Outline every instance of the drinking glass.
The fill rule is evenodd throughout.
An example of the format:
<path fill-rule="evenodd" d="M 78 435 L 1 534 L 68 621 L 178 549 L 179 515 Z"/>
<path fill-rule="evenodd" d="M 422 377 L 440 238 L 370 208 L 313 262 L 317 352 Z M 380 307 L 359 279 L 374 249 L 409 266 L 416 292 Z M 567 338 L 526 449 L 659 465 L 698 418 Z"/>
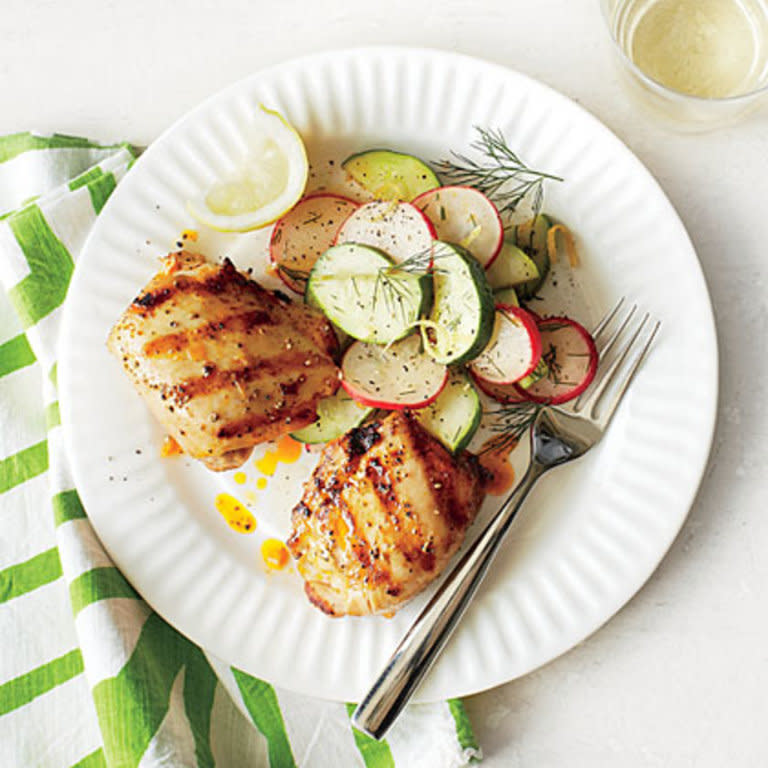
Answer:
<path fill-rule="evenodd" d="M 729 123 L 768 101 L 768 0 L 600 0 L 602 11 L 612 37 L 624 79 L 639 100 L 673 127 L 682 130 L 702 130 Z"/>

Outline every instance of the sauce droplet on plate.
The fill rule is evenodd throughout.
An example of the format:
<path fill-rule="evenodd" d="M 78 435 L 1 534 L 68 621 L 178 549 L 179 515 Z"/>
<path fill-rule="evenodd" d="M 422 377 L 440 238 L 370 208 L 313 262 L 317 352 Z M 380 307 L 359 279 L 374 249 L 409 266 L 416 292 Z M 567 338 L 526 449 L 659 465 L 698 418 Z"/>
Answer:
<path fill-rule="evenodd" d="M 232 529 L 240 533 L 252 533 L 256 527 L 256 519 L 246 507 L 234 497 L 229 494 L 223 493 L 217 496 L 215 500 L 215 505 L 217 509 Z"/>
<path fill-rule="evenodd" d="M 515 449 L 517 442 L 504 447 L 500 450 L 492 449 L 481 451 L 479 461 L 482 467 L 491 475 L 485 482 L 485 491 L 490 495 L 502 495 L 512 489 L 515 481 L 515 471 L 509 460 L 510 453 Z"/>
<path fill-rule="evenodd" d="M 295 462 L 301 457 L 302 451 L 302 443 L 293 439 L 288 434 L 278 441 L 276 450 L 277 460 L 283 463 L 290 464 Z"/>
<path fill-rule="evenodd" d="M 302 451 L 302 444 L 287 435 L 279 440 L 274 450 L 270 449 L 263 456 L 254 462 L 255 467 L 265 475 L 270 476 L 274 475 L 278 463 L 290 464 L 295 462 L 300 458 Z"/>
<path fill-rule="evenodd" d="M 289 553 L 284 543 L 277 539 L 272 538 L 264 540 L 261 549 L 263 559 L 268 568 L 272 570 L 282 570 L 288 564 L 290 557 Z"/>
<path fill-rule="evenodd" d="M 160 450 L 160 454 L 161 458 L 167 458 L 169 457 L 183 454 L 183 450 L 176 440 L 169 435 L 166 435 L 163 440 Z"/>

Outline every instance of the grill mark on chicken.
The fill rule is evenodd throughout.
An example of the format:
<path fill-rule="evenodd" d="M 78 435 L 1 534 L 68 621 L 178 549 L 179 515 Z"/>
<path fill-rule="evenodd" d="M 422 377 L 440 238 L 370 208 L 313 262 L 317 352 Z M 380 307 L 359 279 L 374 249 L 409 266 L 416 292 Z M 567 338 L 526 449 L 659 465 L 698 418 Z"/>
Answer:
<path fill-rule="evenodd" d="M 430 491 L 435 499 L 435 505 L 440 507 L 445 512 L 451 528 L 463 529 L 468 522 L 462 507 L 457 500 L 454 487 L 455 479 L 455 473 L 437 467 L 432 460 L 432 453 L 427 442 L 428 435 L 424 431 L 414 433 L 413 437 L 414 447 L 424 460 L 430 463 L 431 468 L 435 474 Z"/>
<path fill-rule="evenodd" d="M 347 434 L 348 449 L 351 456 L 358 457 L 363 455 L 382 438 L 378 431 L 380 427 L 380 422 L 373 422 L 373 423 L 354 428 Z"/>
<path fill-rule="evenodd" d="M 428 542 L 423 533 L 423 528 L 418 518 L 414 515 L 410 501 L 399 496 L 396 489 L 398 468 L 403 462 L 402 450 L 391 452 L 390 457 L 396 477 L 389 475 L 389 468 L 384 466 L 379 458 L 371 458 L 366 467 L 366 475 L 370 481 L 374 492 L 389 524 L 389 529 L 384 535 L 400 537 L 399 550 L 409 562 L 416 562 L 424 571 L 432 571 L 435 566 L 435 557 Z M 415 443 L 423 460 L 428 460 L 424 446 L 419 446 L 417 436 L 422 433 L 414 433 Z M 434 507 L 439 507 L 438 500 L 434 499 Z"/>
<path fill-rule="evenodd" d="M 398 537 L 398 549 L 408 562 L 415 563 L 423 570 L 427 572 L 432 571 L 435 566 L 435 557 L 423 532 L 423 526 L 411 510 L 412 505 L 407 499 L 403 499 L 392 489 L 388 492 L 383 492 L 380 486 L 374 484 L 373 488 L 382 510 L 386 516 L 386 526 L 382 525 L 381 530 L 382 537 Z M 402 510 L 402 516 L 398 513 Z"/>
<path fill-rule="evenodd" d="M 290 430 L 296 430 L 308 425 L 315 421 L 317 416 L 315 407 L 305 403 L 294 403 L 289 406 L 275 408 L 272 412 L 252 415 L 236 421 L 231 421 L 226 425 L 219 428 L 215 433 L 217 438 L 226 439 L 236 437 L 240 438 L 266 426 L 283 421 L 290 425 Z"/>
<path fill-rule="evenodd" d="M 234 369 L 219 370 L 213 363 L 208 363 L 203 366 L 203 374 L 198 377 L 190 378 L 174 384 L 160 385 L 161 398 L 180 406 L 186 404 L 195 397 L 204 396 L 223 389 L 230 388 L 238 389 L 245 398 L 244 385 L 263 378 L 276 376 L 283 371 L 302 367 L 309 358 L 314 364 L 320 361 L 301 353 L 288 353 L 259 361 L 253 364 Z M 282 394 L 297 394 L 299 388 L 306 380 L 306 375 L 300 374 L 287 383 L 280 382 L 279 386 L 286 388 Z"/>
<path fill-rule="evenodd" d="M 372 489 L 382 515 L 377 531 L 379 540 L 398 535 L 402 525 L 402 521 L 398 514 L 401 503 L 395 491 L 395 480 L 389 475 L 388 470 L 378 457 L 367 458 L 366 454 L 381 441 L 381 421 L 377 421 L 352 429 L 346 436 L 348 456 L 346 470 L 351 474 L 361 468 Z M 353 548 L 358 561 L 362 567 L 368 569 L 363 581 L 368 585 L 387 584 L 391 585 L 387 589 L 388 594 L 395 595 L 387 554 L 371 543 L 361 530 Z M 354 523 L 354 517 L 350 515 L 346 504 L 342 496 L 342 513 Z"/>
<path fill-rule="evenodd" d="M 245 313 L 229 315 L 219 320 L 209 322 L 196 328 L 164 335 L 151 340 L 144 345 L 143 352 L 147 357 L 167 357 L 177 355 L 187 350 L 191 343 L 205 339 L 216 340 L 224 333 L 248 333 L 258 327 L 272 325 L 274 321 L 269 313 L 263 310 L 254 310 Z"/>
<path fill-rule="evenodd" d="M 182 275 L 173 279 L 172 285 L 153 290 L 146 290 L 134 299 L 130 309 L 143 314 L 155 310 L 166 302 L 174 298 L 178 298 L 179 294 L 194 293 L 207 293 L 213 295 L 219 295 L 236 286 L 258 291 L 276 300 L 274 296 L 240 273 L 229 259 L 225 258 L 220 269 L 214 273 L 202 279 Z"/>
<path fill-rule="evenodd" d="M 340 514 L 326 517 L 326 539 L 325 548 L 329 561 L 333 561 L 340 572 L 348 572 L 350 579 L 355 579 L 372 588 L 381 586 L 389 592 L 394 586 L 388 558 L 371 539 L 380 538 L 382 533 L 381 527 L 377 532 L 371 531 L 371 538 L 367 536 L 362 525 L 358 525 L 353 505 L 355 501 L 347 495 L 356 493 L 354 489 L 343 489 L 336 497 L 336 508 Z M 310 600 L 315 601 L 315 592 L 309 591 Z M 368 610 L 373 609 L 370 600 L 366 597 Z M 379 533 L 378 537 L 374 537 L 373 533 Z"/>

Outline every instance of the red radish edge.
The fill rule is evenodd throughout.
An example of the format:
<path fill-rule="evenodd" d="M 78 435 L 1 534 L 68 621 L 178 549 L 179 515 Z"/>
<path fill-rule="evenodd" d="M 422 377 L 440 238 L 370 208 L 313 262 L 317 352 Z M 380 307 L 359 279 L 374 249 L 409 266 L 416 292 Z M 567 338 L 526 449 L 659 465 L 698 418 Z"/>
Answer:
<path fill-rule="evenodd" d="M 288 281 L 279 268 L 279 263 L 275 253 L 276 245 L 273 241 L 276 232 L 277 232 L 282 221 L 294 211 L 297 207 L 305 202 L 321 198 L 330 198 L 334 200 L 349 203 L 355 206 L 355 210 L 361 206 L 361 203 L 342 195 L 326 192 L 315 192 L 303 197 L 288 211 L 275 222 L 270 238 L 269 247 L 269 257 L 271 265 L 275 268 L 277 275 L 287 288 L 296 293 L 302 293 L 294 288 Z M 340 222 L 339 227 L 340 228 L 349 216 L 348 216 Z M 336 237 L 335 234 L 331 244 L 335 243 Z M 349 215 L 355 211 L 353 210 Z"/>
<path fill-rule="evenodd" d="M 388 202 L 396 203 L 397 205 L 401 205 L 413 207 L 418 213 L 424 221 L 433 240 L 437 240 L 437 235 L 434 225 L 430 219 L 425 215 L 423 211 L 415 206 L 412 201 L 387 201 L 373 200 L 365 203 L 355 203 L 357 206 L 357 210 L 352 211 L 344 220 L 341 224 L 334 240 L 334 245 L 337 245 L 338 234 L 350 218 L 357 213 L 359 209 L 372 204 L 382 204 Z"/>
<path fill-rule="evenodd" d="M 577 397 L 585 391 L 592 382 L 597 370 L 599 359 L 599 355 L 592 336 L 580 323 L 565 316 L 548 317 L 538 322 L 542 331 L 546 330 L 547 324 L 556 323 L 569 325 L 581 335 L 590 354 L 590 362 L 587 371 L 579 385 L 566 391 L 565 393 L 548 398 L 538 397 L 531 391 L 536 384 L 527 389 L 516 384 L 515 387 L 526 400 L 544 404 L 555 405 L 567 402 Z"/>
<path fill-rule="evenodd" d="M 423 211 L 413 204 L 412 200 L 411 202 L 406 203 L 416 209 L 426 222 L 428 228 L 433 240 L 437 240 L 437 234 L 436 229 L 432 221 L 425 215 Z"/>
<path fill-rule="evenodd" d="M 426 400 L 418 403 L 392 403 L 388 401 L 375 399 L 374 397 L 370 397 L 356 389 L 353 385 L 343 379 L 341 381 L 341 386 L 354 400 L 362 405 L 369 407 L 391 410 L 417 410 L 428 406 L 432 404 L 442 392 L 446 385 L 449 377 L 449 369 L 446 367 L 444 378 L 440 386 L 435 393 Z"/>
<path fill-rule="evenodd" d="M 505 404 L 509 404 L 529 402 L 529 399 L 521 394 L 516 384 L 498 384 L 486 381 L 480 377 L 470 369 L 469 372 L 479 389 L 485 394 L 498 402 Z"/>
<path fill-rule="evenodd" d="M 498 303 L 494 308 L 505 314 L 514 316 L 522 322 L 531 339 L 532 353 L 532 361 L 529 368 L 521 375 L 513 381 L 498 381 L 486 379 L 472 369 L 470 363 L 470 369 L 476 381 L 485 381 L 490 386 L 509 386 L 531 374 L 537 366 L 542 354 L 542 343 L 538 325 L 532 314 L 525 309 L 508 304 Z"/>
<path fill-rule="evenodd" d="M 496 205 L 484 194 L 475 188 L 468 185 L 448 185 L 425 191 L 412 200 L 411 204 L 416 205 L 419 200 L 442 189 L 452 188 L 455 189 L 467 189 L 483 197 L 491 206 L 496 216 L 500 230 L 500 235 L 496 249 L 483 268 L 488 269 L 496 259 L 501 251 L 504 241 L 504 226 L 503 221 Z M 433 237 L 437 239 L 436 229 L 430 219 L 419 209 L 428 221 L 433 232 Z"/>
<path fill-rule="evenodd" d="M 534 371 L 540 360 L 543 349 L 541 337 L 539 330 L 538 324 L 533 316 L 525 309 L 509 304 L 500 303 L 494 306 L 507 315 L 513 315 L 523 322 L 531 337 L 532 344 L 533 358 L 530 367 L 520 378 L 524 378 Z"/>
<path fill-rule="evenodd" d="M 383 399 L 379 396 L 368 394 L 360 389 L 343 377 L 345 358 L 355 346 L 364 342 L 356 342 L 345 351 L 340 367 L 342 371 L 341 386 L 357 402 L 368 407 L 381 408 L 392 410 L 420 409 L 426 407 L 434 402 L 446 386 L 449 378 L 449 367 L 444 366 L 443 378 L 439 385 L 431 395 L 424 400 L 413 403 L 396 403 Z"/>

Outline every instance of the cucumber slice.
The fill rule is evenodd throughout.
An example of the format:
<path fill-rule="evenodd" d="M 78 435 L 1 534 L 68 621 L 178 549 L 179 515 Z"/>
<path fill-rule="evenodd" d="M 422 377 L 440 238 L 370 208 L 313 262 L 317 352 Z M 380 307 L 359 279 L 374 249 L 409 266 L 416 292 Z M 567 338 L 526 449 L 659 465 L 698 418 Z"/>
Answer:
<path fill-rule="evenodd" d="M 361 406 L 348 394 L 341 387 L 335 394 L 321 399 L 317 405 L 318 418 L 315 422 L 291 434 L 294 439 L 303 443 L 312 444 L 324 443 L 336 438 L 362 423 L 374 410 L 369 407 Z"/>
<path fill-rule="evenodd" d="M 493 290 L 530 284 L 537 281 L 540 276 L 539 270 L 533 260 L 517 246 L 505 240 L 497 257 L 486 271 L 486 276 L 490 285 Z"/>
<path fill-rule="evenodd" d="M 339 350 L 343 353 L 353 340 L 345 331 L 331 321 L 330 322 L 338 342 Z M 315 296 L 307 291 L 304 296 L 304 303 L 322 312 L 323 310 L 316 302 Z"/>
<path fill-rule="evenodd" d="M 515 288 L 505 288 L 494 291 L 494 301 L 498 304 L 503 304 L 518 307 L 519 302 Z"/>
<path fill-rule="evenodd" d="M 387 344 L 403 337 L 411 331 L 427 305 L 429 292 L 424 288 L 428 281 L 427 276 L 389 270 L 394 263 L 386 254 L 372 247 L 353 243 L 345 243 L 328 249 L 317 260 L 310 273 L 305 300 L 309 304 L 320 308 L 332 323 L 353 338 L 374 344 Z"/>
<path fill-rule="evenodd" d="M 518 287 L 519 299 L 526 300 L 532 298 L 538 291 L 546 278 L 550 268 L 550 261 L 547 244 L 547 233 L 552 224 L 551 220 L 544 214 L 538 214 L 535 218 L 516 226 L 514 232 L 514 238 L 516 245 L 528 255 L 536 265 L 539 273 L 538 278 L 533 279 Z"/>
<path fill-rule="evenodd" d="M 445 364 L 461 363 L 472 359 L 482 351 L 492 334 L 494 322 L 494 299 L 486 278 L 485 272 L 475 258 L 461 246 L 438 242 L 435 249 L 433 277 L 434 305 L 429 317 L 422 327 L 422 334 L 427 352 L 436 361 Z"/>
<path fill-rule="evenodd" d="M 441 186 L 435 173 L 424 162 L 413 156 L 385 149 L 374 149 L 352 155 L 343 162 L 342 167 L 358 183 L 370 191 L 380 200 L 397 200 L 410 201 L 426 191 Z"/>
<path fill-rule="evenodd" d="M 458 453 L 468 445 L 478 428 L 482 417 L 482 407 L 479 395 L 466 373 L 461 370 L 451 370 L 447 384 L 434 402 L 427 406 L 414 412 L 417 420 L 451 452 Z"/>

